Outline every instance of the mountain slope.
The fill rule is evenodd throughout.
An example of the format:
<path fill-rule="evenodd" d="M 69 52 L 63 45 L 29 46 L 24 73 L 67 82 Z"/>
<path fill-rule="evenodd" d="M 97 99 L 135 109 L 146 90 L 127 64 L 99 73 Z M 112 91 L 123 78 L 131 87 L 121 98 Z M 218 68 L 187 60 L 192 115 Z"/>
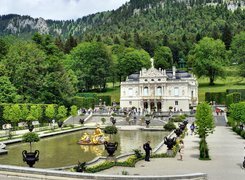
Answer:
<path fill-rule="evenodd" d="M 93 14 L 76 20 L 60 21 L 46 20 L 39 18 L 34 19 L 29 16 L 9 15 L 0 16 L 0 35 L 4 35 L 13 34 L 19 36 L 30 37 L 36 32 L 44 34 L 49 34 L 66 38 L 70 34 L 77 36 L 94 36 L 97 34 L 105 35 L 112 34 L 120 34 L 124 32 L 133 32 L 138 31 L 143 33 L 148 31 L 155 32 L 164 31 L 165 34 L 179 34 L 178 30 L 182 27 L 183 31 L 195 33 L 205 31 L 204 34 L 207 32 L 212 30 L 214 25 L 210 28 L 204 26 L 210 26 L 210 24 L 213 20 L 218 26 L 223 26 L 225 22 L 231 21 L 232 24 L 235 24 L 233 28 L 237 31 L 239 24 L 244 28 L 244 21 L 241 19 L 244 18 L 244 11 L 242 11 L 237 15 L 228 9 L 234 10 L 239 7 L 244 8 L 244 1 L 240 0 L 234 1 L 225 1 L 222 6 L 222 0 L 132 0 L 116 10 Z"/>

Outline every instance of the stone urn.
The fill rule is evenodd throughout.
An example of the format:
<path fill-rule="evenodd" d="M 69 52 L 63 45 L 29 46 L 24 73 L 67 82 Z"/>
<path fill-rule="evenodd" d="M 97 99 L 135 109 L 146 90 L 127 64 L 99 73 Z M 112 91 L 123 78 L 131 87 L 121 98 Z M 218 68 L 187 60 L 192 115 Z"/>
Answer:
<path fill-rule="evenodd" d="M 146 123 L 146 127 L 149 127 L 150 121 L 148 118 L 145 122 Z"/>
<path fill-rule="evenodd" d="M 170 138 L 166 137 L 164 139 L 164 144 L 167 145 L 168 150 L 172 150 L 173 147 L 176 143 L 176 137 L 171 138 L 169 137 Z"/>
<path fill-rule="evenodd" d="M 113 143 L 114 142 L 109 142 L 105 141 L 104 144 L 105 148 L 107 151 L 109 155 L 109 156 L 113 156 L 115 151 L 117 150 L 118 144 L 117 142 Z"/>
<path fill-rule="evenodd" d="M 58 121 L 58 127 L 61 128 L 63 124 L 63 121 Z"/>
<path fill-rule="evenodd" d="M 28 124 L 28 128 L 29 132 L 32 132 L 34 128 L 34 125 L 30 124 Z"/>
<path fill-rule="evenodd" d="M 80 119 L 79 121 L 81 125 L 83 125 L 85 120 L 84 119 Z"/>
<path fill-rule="evenodd" d="M 110 120 L 114 126 L 116 123 L 116 119 L 112 116 L 111 115 Z"/>
<path fill-rule="evenodd" d="M 36 162 L 37 161 L 39 160 L 39 151 L 37 150 L 34 151 L 36 152 L 27 152 L 25 149 L 22 153 L 24 163 L 25 162 L 30 166 L 28 167 L 33 167 L 33 166 Z"/>
<path fill-rule="evenodd" d="M 183 132 L 180 128 L 176 128 L 178 129 L 175 129 L 174 133 L 175 133 L 178 138 L 182 133 Z"/>

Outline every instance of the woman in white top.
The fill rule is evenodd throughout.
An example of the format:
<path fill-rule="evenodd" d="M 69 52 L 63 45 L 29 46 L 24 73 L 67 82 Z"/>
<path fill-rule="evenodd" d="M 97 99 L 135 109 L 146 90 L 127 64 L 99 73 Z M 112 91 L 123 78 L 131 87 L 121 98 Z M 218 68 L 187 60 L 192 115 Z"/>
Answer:
<path fill-rule="evenodd" d="M 183 140 L 180 140 L 180 144 L 179 145 L 180 147 L 179 151 L 180 159 L 178 160 L 183 160 L 184 147 L 184 143 Z"/>

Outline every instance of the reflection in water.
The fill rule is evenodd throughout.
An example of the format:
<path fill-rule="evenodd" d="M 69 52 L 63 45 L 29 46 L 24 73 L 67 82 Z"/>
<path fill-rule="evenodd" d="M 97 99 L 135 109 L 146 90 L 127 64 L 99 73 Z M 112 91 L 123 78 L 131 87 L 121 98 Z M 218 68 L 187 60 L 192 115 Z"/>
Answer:
<path fill-rule="evenodd" d="M 105 156 L 108 154 L 104 149 L 104 145 L 78 145 L 77 140 L 81 138 L 81 135 L 85 132 L 89 133 L 93 133 L 95 131 L 83 130 L 83 131 L 67 134 L 57 136 L 48 138 L 41 139 L 38 143 L 33 143 L 33 150 L 38 149 L 40 152 L 40 157 L 39 161 L 35 165 L 35 167 L 48 168 L 60 167 L 73 165 L 78 163 L 78 161 L 82 162 L 86 161 L 87 162 L 92 160 L 98 156 Z M 142 146 L 147 140 L 151 140 L 151 145 L 153 148 L 160 143 L 163 138 L 168 134 L 162 131 L 156 131 L 152 132 L 148 131 L 119 131 L 113 139 L 119 143 L 118 148 L 115 154 L 117 156 L 123 153 L 130 152 L 134 149 L 139 149 L 143 150 Z M 28 166 L 23 162 L 21 154 L 23 150 L 29 150 L 29 143 L 19 143 L 12 145 L 8 145 L 7 148 L 9 150 L 7 155 L 0 155 L 0 164 L 5 164 L 21 166 Z"/>

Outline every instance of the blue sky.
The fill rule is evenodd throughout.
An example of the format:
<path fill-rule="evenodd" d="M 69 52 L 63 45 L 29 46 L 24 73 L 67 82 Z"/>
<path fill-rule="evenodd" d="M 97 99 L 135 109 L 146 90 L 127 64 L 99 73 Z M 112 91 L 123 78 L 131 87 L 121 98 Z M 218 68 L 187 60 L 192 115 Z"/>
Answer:
<path fill-rule="evenodd" d="M 41 17 L 45 19 L 62 20 L 75 19 L 80 18 L 86 15 L 98 12 L 116 9 L 129 0 L 0 0 L 0 15 L 7 14 L 12 14 L 27 15 L 31 16 L 35 18 Z"/>

